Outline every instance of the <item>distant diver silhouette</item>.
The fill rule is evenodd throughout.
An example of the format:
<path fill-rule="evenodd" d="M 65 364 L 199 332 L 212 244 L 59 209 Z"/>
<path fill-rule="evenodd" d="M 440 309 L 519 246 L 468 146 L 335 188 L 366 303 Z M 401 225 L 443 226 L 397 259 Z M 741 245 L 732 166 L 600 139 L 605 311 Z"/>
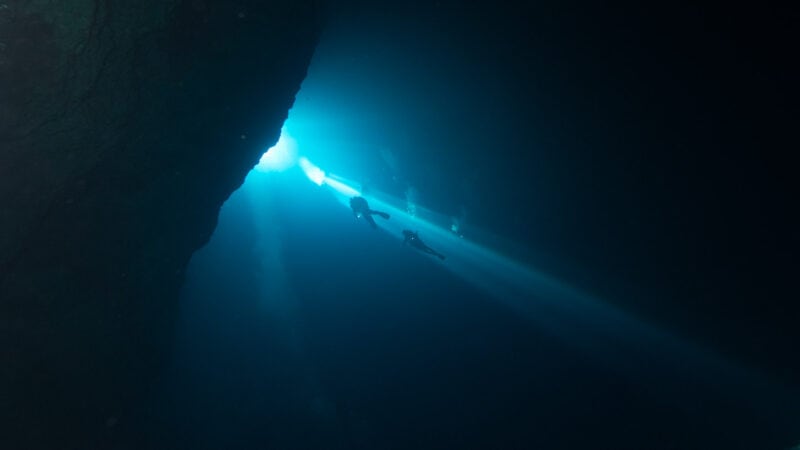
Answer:
<path fill-rule="evenodd" d="M 403 245 L 407 244 L 423 252 L 436 256 L 442 260 L 444 260 L 445 256 L 437 252 L 431 248 L 426 245 L 419 237 L 417 232 L 413 232 L 409 230 L 403 230 L 404 240 Z"/>
<path fill-rule="evenodd" d="M 388 213 L 377 211 L 370 209 L 366 199 L 357 196 L 350 199 L 350 206 L 356 218 L 363 218 L 374 228 L 378 227 L 372 216 L 376 214 L 385 219 L 389 219 L 391 217 Z"/>

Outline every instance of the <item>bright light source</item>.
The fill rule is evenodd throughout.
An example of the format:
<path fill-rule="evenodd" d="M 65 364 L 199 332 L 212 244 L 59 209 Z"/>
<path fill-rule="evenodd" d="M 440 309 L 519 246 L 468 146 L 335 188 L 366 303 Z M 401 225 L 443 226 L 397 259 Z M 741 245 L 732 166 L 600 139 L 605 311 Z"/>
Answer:
<path fill-rule="evenodd" d="M 349 184 L 345 181 L 340 181 L 335 175 L 331 175 L 325 178 L 325 183 L 335 191 L 349 198 L 357 196 L 361 196 L 361 193 L 355 188 Z"/>
<path fill-rule="evenodd" d="M 316 184 L 321 186 L 326 179 L 325 172 L 318 167 L 314 165 L 305 157 L 301 157 L 299 160 L 299 164 L 301 168 L 304 172 L 308 178 Z"/>
<path fill-rule="evenodd" d="M 260 171 L 264 172 L 283 171 L 293 166 L 297 160 L 297 142 L 283 129 L 279 141 L 264 154 L 255 168 Z"/>

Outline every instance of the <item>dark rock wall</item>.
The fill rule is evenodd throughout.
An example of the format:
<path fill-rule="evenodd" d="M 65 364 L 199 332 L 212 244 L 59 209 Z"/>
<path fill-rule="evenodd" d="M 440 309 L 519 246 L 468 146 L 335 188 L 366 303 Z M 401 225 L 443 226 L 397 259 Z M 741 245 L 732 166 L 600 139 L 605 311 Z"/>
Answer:
<path fill-rule="evenodd" d="M 148 382 L 168 353 L 177 300 L 184 269 L 193 251 L 203 245 L 212 233 L 220 205 L 239 185 L 265 149 L 275 142 L 307 68 L 321 27 L 322 17 L 316 1 L 194 0 L 76 0 L 70 1 L 0 0 L 0 362 L 0 448 L 125 448 L 135 446 L 137 430 L 125 426 L 128 405 L 147 390 Z"/>

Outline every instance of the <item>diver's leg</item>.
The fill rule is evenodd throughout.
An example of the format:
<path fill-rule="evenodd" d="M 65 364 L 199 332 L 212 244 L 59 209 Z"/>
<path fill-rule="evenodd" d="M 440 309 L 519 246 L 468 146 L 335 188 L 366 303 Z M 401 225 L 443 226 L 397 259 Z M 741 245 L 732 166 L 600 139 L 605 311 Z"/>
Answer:
<path fill-rule="evenodd" d="M 368 210 L 369 214 L 376 214 L 380 216 L 385 219 L 389 219 L 390 217 L 391 216 L 387 213 L 379 211 L 372 210 Z"/>
<path fill-rule="evenodd" d="M 372 228 L 377 228 L 377 224 L 376 223 L 372 217 L 371 214 L 364 214 L 363 216 L 366 221 L 370 224 Z"/>
<path fill-rule="evenodd" d="M 442 260 L 446 259 L 445 258 L 444 255 L 441 254 L 431 248 L 426 245 L 424 248 L 424 251 L 429 254 L 436 256 Z"/>

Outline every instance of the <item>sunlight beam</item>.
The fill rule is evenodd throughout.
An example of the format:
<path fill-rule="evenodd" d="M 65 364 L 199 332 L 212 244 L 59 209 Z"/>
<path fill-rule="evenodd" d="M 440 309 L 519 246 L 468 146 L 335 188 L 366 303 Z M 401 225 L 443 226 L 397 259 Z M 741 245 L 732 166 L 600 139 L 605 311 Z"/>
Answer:
<path fill-rule="evenodd" d="M 313 164 L 305 157 L 301 157 L 299 160 L 299 164 L 301 168 L 307 177 L 313 182 L 319 186 L 321 186 L 325 180 L 326 176 L 324 171 L 323 171 L 317 166 Z"/>

